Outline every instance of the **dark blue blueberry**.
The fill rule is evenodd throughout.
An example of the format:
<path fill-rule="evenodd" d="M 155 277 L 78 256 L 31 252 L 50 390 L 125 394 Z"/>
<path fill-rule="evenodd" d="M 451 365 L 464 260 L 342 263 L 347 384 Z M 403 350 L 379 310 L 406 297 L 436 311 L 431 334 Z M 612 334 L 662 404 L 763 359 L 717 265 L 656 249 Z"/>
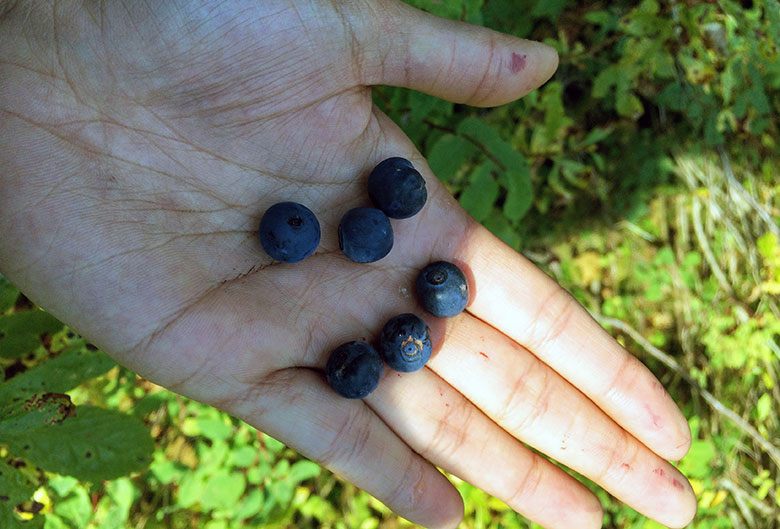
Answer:
<path fill-rule="evenodd" d="M 438 317 L 453 317 L 465 309 L 469 299 L 468 283 L 464 274 L 458 267 L 451 263 L 444 261 L 438 261 L 430 264 L 421 270 L 416 281 L 416 288 L 419 300 L 425 310 Z"/>
<path fill-rule="evenodd" d="M 342 397 L 353 399 L 363 398 L 370 394 L 378 385 L 383 369 L 382 359 L 377 351 L 370 345 L 364 342 L 354 341 L 340 345 L 332 352 L 326 364 L 326 379 L 331 388 Z"/>
<path fill-rule="evenodd" d="M 342 217 L 338 229 L 339 246 L 345 255 L 352 260 L 361 263 L 367 263 L 377 261 L 389 253 L 393 245 L 393 234 L 392 227 L 388 218 L 383 212 L 378 209 L 366 207 L 359 207 L 350 210 Z"/>
<path fill-rule="evenodd" d="M 281 202 L 272 206 L 264 213 L 259 226 L 259 239 L 263 248 L 269 256 L 278 261 L 289 263 L 299 262 L 314 253 L 320 241 L 320 226 L 314 214 L 307 208 L 300 204 L 292 202 Z"/>
<path fill-rule="evenodd" d="M 427 362 L 431 355 L 432 348 L 429 328 L 423 320 L 414 314 L 406 313 L 394 317 L 388 321 L 382 329 L 379 341 L 379 351 L 382 357 L 389 367 L 400 372 L 412 372 L 421 369 Z"/>
<path fill-rule="evenodd" d="M 368 193 L 375 206 L 380 209 L 390 218 L 401 219 L 412 217 L 422 209 L 427 199 L 427 192 L 424 179 L 408 160 L 398 157 L 393 157 L 380 162 L 370 173 L 368 181 Z"/>

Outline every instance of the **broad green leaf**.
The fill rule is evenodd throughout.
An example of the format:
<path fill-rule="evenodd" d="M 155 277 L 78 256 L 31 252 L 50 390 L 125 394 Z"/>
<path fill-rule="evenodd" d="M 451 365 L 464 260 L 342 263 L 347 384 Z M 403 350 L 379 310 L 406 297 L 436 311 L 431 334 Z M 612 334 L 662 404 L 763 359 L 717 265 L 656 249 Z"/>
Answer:
<path fill-rule="evenodd" d="M 48 428 L 34 430 L 25 435 L 19 435 L 8 442 L 14 452 L 27 458 L 39 466 L 49 471 L 73 476 L 83 481 L 95 482 L 119 477 L 144 468 L 150 463 L 154 444 L 146 426 L 136 418 L 116 411 L 80 405 L 76 410 L 76 415 L 61 423 Z"/>
<path fill-rule="evenodd" d="M 499 195 L 499 186 L 494 177 L 493 174 L 497 169 L 492 162 L 488 162 L 476 168 L 471 175 L 469 184 L 461 193 L 459 199 L 460 204 L 469 212 L 476 221 L 482 222 L 490 213 Z"/>
<path fill-rule="evenodd" d="M 0 313 L 2 313 L 13 307 L 19 295 L 19 291 L 4 277 L 0 274 Z"/>
<path fill-rule="evenodd" d="M 0 334 L 0 357 L 9 358 L 18 358 L 34 351 L 41 346 L 41 341 L 38 335 L 26 334 L 12 334 L 4 335 Z"/>
<path fill-rule="evenodd" d="M 137 495 L 136 487 L 130 479 L 126 477 L 122 477 L 110 482 L 106 486 L 106 491 L 109 497 L 124 511 L 129 511 Z"/>
<path fill-rule="evenodd" d="M 43 310 L 36 309 L 26 310 L 27 311 L 18 312 L 0 317 L 0 331 L 10 334 L 29 334 L 40 335 L 46 333 L 53 333 L 61 329 L 63 325 L 61 322 Z"/>
<path fill-rule="evenodd" d="M 273 481 L 269 489 L 270 495 L 278 504 L 285 507 L 289 504 L 293 497 L 294 491 L 294 485 L 287 480 Z"/>
<path fill-rule="evenodd" d="M 438 98 L 416 91 L 410 91 L 409 96 L 409 102 L 412 120 L 420 123 L 437 105 Z"/>
<path fill-rule="evenodd" d="M 228 460 L 228 465 L 243 468 L 251 466 L 257 458 L 257 449 L 252 446 L 242 446 L 231 451 Z"/>
<path fill-rule="evenodd" d="M 78 485 L 78 480 L 70 476 L 52 476 L 46 485 L 59 495 L 61 497 L 67 496 L 74 487 Z"/>
<path fill-rule="evenodd" d="M 445 182 L 450 181 L 461 167 L 476 153 L 476 147 L 466 139 L 462 137 L 449 134 L 445 134 L 438 139 L 430 149 L 427 156 L 427 160 L 430 167 L 434 174 L 441 180 Z"/>
<path fill-rule="evenodd" d="M 76 387 L 84 381 L 104 373 L 117 364 L 103 353 L 98 351 L 90 351 L 83 347 L 78 347 L 64 352 L 14 377 L 0 385 L 0 403 L 8 402 L 14 399 L 24 399 L 35 393 L 64 393 Z"/>
<path fill-rule="evenodd" d="M 566 0 L 537 0 L 531 12 L 531 15 L 538 18 L 545 17 L 549 18 L 554 21 L 555 21 L 565 6 L 566 4 Z"/>
<path fill-rule="evenodd" d="M 154 455 L 154 461 L 151 463 L 149 468 L 152 475 L 163 484 L 167 485 L 175 481 L 179 481 L 184 473 L 188 469 L 179 463 L 173 461 L 167 460 L 163 454 L 157 451 Z"/>
<path fill-rule="evenodd" d="M 183 477 L 177 490 L 177 504 L 184 508 L 188 508 L 197 503 L 201 498 L 205 489 L 206 483 L 204 475 L 200 472 L 190 472 Z"/>
<path fill-rule="evenodd" d="M 295 463 L 290 467 L 289 479 L 296 484 L 318 476 L 321 472 L 321 466 L 312 461 L 303 460 Z"/>
<path fill-rule="evenodd" d="M 17 527 L 15 526 L 23 527 L 16 519 L 13 512 L 14 507 L 30 499 L 35 491 L 36 487 L 24 474 L 16 468 L 8 464 L 4 461 L 0 461 L 0 527 Z"/>
<path fill-rule="evenodd" d="M 206 510 L 231 510 L 236 508 L 240 499 L 244 492 L 246 487 L 246 480 L 243 474 L 236 472 L 231 473 L 226 470 L 222 469 L 210 477 L 206 483 L 203 495 L 201 499 L 201 505 Z"/>
<path fill-rule="evenodd" d="M 233 426 L 218 418 L 202 418 L 198 417 L 197 422 L 199 428 L 200 434 L 210 439 L 222 441 L 227 440 L 233 433 Z"/>
<path fill-rule="evenodd" d="M 41 344 L 39 336 L 43 334 L 50 334 L 56 332 L 62 328 L 63 324 L 49 314 L 41 310 L 34 309 L 2 316 L 0 316 L 0 357 L 15 358 L 33 351 Z"/>
<path fill-rule="evenodd" d="M 75 407 L 67 394 L 45 393 L 43 394 L 36 394 L 24 401 L 19 401 L 8 404 L 0 408 L 0 439 L 9 439 L 23 435 L 29 435 L 31 431 L 41 428 L 46 428 L 60 423 L 75 413 Z"/>
<path fill-rule="evenodd" d="M 80 486 L 73 489 L 69 496 L 55 503 L 54 508 L 55 514 L 62 518 L 75 528 L 86 528 L 92 515 L 92 505 L 89 496 L 84 488 Z"/>
<path fill-rule="evenodd" d="M 716 450 L 711 441 L 695 439 L 692 443 L 691 448 L 687 455 L 681 461 L 679 467 L 682 473 L 691 478 L 704 478 L 708 476 L 710 472 L 709 467 L 710 461 L 716 456 Z"/>
<path fill-rule="evenodd" d="M 533 203 L 533 187 L 530 178 L 530 171 L 527 164 L 524 164 L 506 173 L 507 188 L 508 190 L 503 209 L 504 214 L 510 221 L 517 222 L 529 211 Z"/>
<path fill-rule="evenodd" d="M 631 92 L 619 90 L 616 97 L 616 109 L 620 115 L 633 119 L 636 119 L 644 113 L 644 108 L 638 97 Z"/>
<path fill-rule="evenodd" d="M 72 529 L 64 520 L 55 514 L 51 513 L 47 513 L 45 516 L 45 522 L 44 529 Z"/>
<path fill-rule="evenodd" d="M 509 223 L 507 219 L 499 210 L 495 209 L 491 213 L 484 221 L 483 225 L 490 231 L 511 247 L 515 249 L 519 249 L 521 244 L 521 239 L 513 227 Z"/>
<path fill-rule="evenodd" d="M 522 154 L 512 147 L 512 145 L 501 137 L 500 133 L 494 128 L 480 119 L 473 117 L 468 117 L 459 124 L 457 130 L 459 134 L 468 137 L 482 146 L 495 160 L 498 164 L 502 165 L 505 170 L 510 171 L 518 166 L 525 163 L 525 159 Z"/>
<path fill-rule="evenodd" d="M 255 487 L 253 487 L 245 497 L 241 501 L 233 516 L 234 519 L 244 519 L 249 518 L 257 514 L 262 508 L 264 500 L 262 489 Z"/>
<path fill-rule="evenodd" d="M 612 65 L 607 67 L 599 73 L 593 81 L 592 94 L 593 97 L 598 99 L 603 98 L 609 93 L 610 88 L 614 86 L 619 82 L 620 74 L 617 66 Z"/>

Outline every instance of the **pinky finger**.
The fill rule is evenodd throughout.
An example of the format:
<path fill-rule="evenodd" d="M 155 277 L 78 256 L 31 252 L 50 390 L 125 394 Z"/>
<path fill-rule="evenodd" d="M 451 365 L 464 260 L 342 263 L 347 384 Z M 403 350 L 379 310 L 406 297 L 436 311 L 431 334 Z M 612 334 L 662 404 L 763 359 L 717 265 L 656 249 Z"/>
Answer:
<path fill-rule="evenodd" d="M 441 472 L 419 455 L 412 451 L 363 401 L 346 399 L 337 396 L 316 372 L 302 368 L 291 368 L 277 372 L 264 382 L 256 398 L 244 400 L 239 406 L 231 406 L 235 415 L 281 441 L 305 456 L 315 461 L 375 497 L 399 515 L 417 524 L 431 528 L 456 528 L 463 517 L 463 504 L 459 493 Z"/>

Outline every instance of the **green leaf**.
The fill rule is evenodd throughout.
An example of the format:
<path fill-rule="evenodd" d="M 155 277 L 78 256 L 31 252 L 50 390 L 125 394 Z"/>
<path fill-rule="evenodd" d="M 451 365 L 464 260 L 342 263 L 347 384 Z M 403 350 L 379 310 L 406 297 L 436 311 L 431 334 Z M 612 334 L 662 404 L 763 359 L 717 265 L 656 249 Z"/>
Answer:
<path fill-rule="evenodd" d="M 15 358 L 33 351 L 41 344 L 39 336 L 43 334 L 51 334 L 60 330 L 64 325 L 49 314 L 41 310 L 34 309 L 2 316 L 0 318 L 0 357 Z"/>
<path fill-rule="evenodd" d="M 409 96 L 409 102 L 412 121 L 420 122 L 430 114 L 437 105 L 438 98 L 416 91 L 410 91 Z"/>
<path fill-rule="evenodd" d="M 459 1 L 448 1 L 444 2 L 435 0 L 405 0 L 411 5 L 420 9 L 424 10 L 441 17 L 455 19 L 459 19 L 462 11 L 462 3 Z"/>
<path fill-rule="evenodd" d="M 515 249 L 519 249 L 522 241 L 514 229 L 509 223 L 507 219 L 501 212 L 496 209 L 484 220 L 483 225 L 490 231 L 511 247 Z"/>
<path fill-rule="evenodd" d="M 4 277 L 0 274 L 0 313 L 2 313 L 13 307 L 19 295 L 19 291 Z"/>
<path fill-rule="evenodd" d="M 179 481 L 186 470 L 184 466 L 179 463 L 173 461 L 167 460 L 162 453 L 156 452 L 154 455 L 154 460 L 150 465 L 149 469 L 152 475 L 161 483 L 165 485 L 172 483 L 174 481 Z"/>
<path fill-rule="evenodd" d="M 190 472 L 183 477 L 177 490 L 177 504 L 183 508 L 188 508 L 197 503 L 201 498 L 205 489 L 206 484 L 204 475 L 200 472 Z"/>
<path fill-rule="evenodd" d="M 530 170 L 526 162 L 520 166 L 507 172 L 506 177 L 507 186 L 508 190 L 503 209 L 504 214 L 510 221 L 517 222 L 529 211 L 533 203 L 533 187 L 530 178 Z"/>
<path fill-rule="evenodd" d="M 117 364 L 103 353 L 98 351 L 90 351 L 83 347 L 79 347 L 66 351 L 55 357 L 50 359 L 31 369 L 13 377 L 0 386 L 0 403 L 8 402 L 14 399 L 24 399 L 35 393 L 64 393 L 76 387 L 86 380 L 104 373 Z"/>
<path fill-rule="evenodd" d="M 617 66 L 612 65 L 606 68 L 597 75 L 593 82 L 592 93 L 592 97 L 599 99 L 607 96 L 611 87 L 615 86 L 620 81 L 620 74 Z"/>
<path fill-rule="evenodd" d="M 435 175 L 442 181 L 446 182 L 451 181 L 460 168 L 475 154 L 476 148 L 472 143 L 462 137 L 449 134 L 445 134 L 438 139 L 433 145 L 428 152 L 427 159 L 429 166 Z"/>
<path fill-rule="evenodd" d="M 716 454 L 716 450 L 711 441 L 701 440 L 694 440 L 688 453 L 680 462 L 680 469 L 682 473 L 691 478 L 706 478 L 709 474 L 709 465 Z"/>
<path fill-rule="evenodd" d="M 772 410 L 772 399 L 770 394 L 764 393 L 759 399 L 756 405 L 757 417 L 758 421 L 761 422 L 765 421 L 769 416 Z"/>
<path fill-rule="evenodd" d="M 457 128 L 458 133 L 471 139 L 484 148 L 495 160 L 498 164 L 502 165 L 504 170 L 510 170 L 526 163 L 525 159 L 522 154 L 513 148 L 511 144 L 504 140 L 496 129 L 478 118 L 472 117 L 468 117 L 461 122 Z"/>
<path fill-rule="evenodd" d="M 234 519 L 244 519 L 249 518 L 257 514 L 263 508 L 264 497 L 261 489 L 253 487 L 247 495 L 242 500 L 233 516 Z"/>
<path fill-rule="evenodd" d="M 91 501 L 86 491 L 83 487 L 75 487 L 67 498 L 56 502 L 54 509 L 55 514 L 62 518 L 75 528 L 86 528 L 92 516 L 92 506 Z"/>
<path fill-rule="evenodd" d="M 129 478 L 123 477 L 110 482 L 106 486 L 106 492 L 111 499 L 124 511 L 129 511 L 134 502 L 138 492 L 134 484 Z"/>
<path fill-rule="evenodd" d="M 492 162 L 487 162 L 476 169 L 472 172 L 468 186 L 461 193 L 459 199 L 460 203 L 476 221 L 481 222 L 490 214 L 499 195 L 499 186 L 492 174 L 498 169 Z"/>
<path fill-rule="evenodd" d="M 758 238 L 756 242 L 757 248 L 763 257 L 768 261 L 770 261 L 776 258 L 776 254 L 778 250 L 778 237 L 772 232 L 768 232 Z"/>
<path fill-rule="evenodd" d="M 321 472 L 321 466 L 312 461 L 302 460 L 293 464 L 290 470 L 289 479 L 296 484 L 318 476 Z"/>
<path fill-rule="evenodd" d="M 232 425 L 226 423 L 222 420 L 218 418 L 203 418 L 199 417 L 197 420 L 197 424 L 201 435 L 213 440 L 225 441 L 234 434 Z"/>
<path fill-rule="evenodd" d="M 257 449 L 252 446 L 242 446 L 230 452 L 228 461 L 228 465 L 243 468 L 253 465 L 257 457 Z"/>
<path fill-rule="evenodd" d="M 552 21 L 556 21 L 559 15 L 565 6 L 566 4 L 566 0 L 537 0 L 531 12 L 531 15 L 538 18 L 546 17 L 551 19 Z"/>
<path fill-rule="evenodd" d="M 15 527 L 19 523 L 16 519 L 13 512 L 14 507 L 30 499 L 35 491 L 36 487 L 29 479 L 26 475 L 13 466 L 9 465 L 4 461 L 0 461 L 0 527 Z"/>
<path fill-rule="evenodd" d="M 613 127 L 608 127 L 606 128 L 595 128 L 590 131 L 584 139 L 579 145 L 580 149 L 588 146 L 593 145 L 602 141 L 611 135 L 613 131 Z"/>
<path fill-rule="evenodd" d="M 0 317 L 0 330 L 8 334 L 27 334 L 40 335 L 46 333 L 53 333 L 61 329 L 63 325 L 61 322 L 43 310 L 36 309 L 32 309 Z"/>
<path fill-rule="evenodd" d="M 24 401 L 19 401 L 7 405 L 0 408 L 0 439 L 10 439 L 15 437 L 28 435 L 34 430 L 45 428 L 58 424 L 75 413 L 75 408 L 69 396 L 64 394 L 46 393 L 44 394 L 36 394 Z"/>
<path fill-rule="evenodd" d="M 215 473 L 206 483 L 204 491 L 201 500 L 201 504 L 205 510 L 230 510 L 235 508 L 244 492 L 246 487 L 246 480 L 243 474 L 236 472 L 229 473 L 228 471 L 223 469 Z"/>
<path fill-rule="evenodd" d="M 76 415 L 61 423 L 44 429 L 37 429 L 9 440 L 9 444 L 14 452 L 26 457 L 39 466 L 49 471 L 73 476 L 83 481 L 95 482 L 119 477 L 145 468 L 151 460 L 154 443 L 145 424 L 136 418 L 116 411 L 80 405 L 76 410 Z"/>
<path fill-rule="evenodd" d="M 74 487 L 78 485 L 78 480 L 70 476 L 52 476 L 46 485 L 54 491 L 61 497 L 65 497 L 72 491 Z"/>
<path fill-rule="evenodd" d="M 638 97 L 632 93 L 628 91 L 619 90 L 617 93 L 616 102 L 616 109 L 621 116 L 627 117 L 632 119 L 636 119 L 644 113 L 644 108 Z"/>

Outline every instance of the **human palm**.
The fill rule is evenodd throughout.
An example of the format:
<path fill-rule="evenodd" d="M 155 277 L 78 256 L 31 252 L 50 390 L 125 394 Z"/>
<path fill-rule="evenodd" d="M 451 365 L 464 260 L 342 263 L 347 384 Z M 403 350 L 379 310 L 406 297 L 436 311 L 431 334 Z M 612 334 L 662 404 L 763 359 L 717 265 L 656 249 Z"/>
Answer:
<path fill-rule="evenodd" d="M 58 5 L 18 2 L 0 21 L 0 212 L 0 270 L 32 298 L 124 364 L 150 380 L 227 411 L 274 436 L 369 491 L 401 515 L 431 527 L 455 527 L 462 515 L 461 499 L 434 464 L 479 486 L 545 527 L 600 527 L 603 511 L 588 489 L 522 444 L 533 447 L 590 478 L 639 511 L 671 526 L 684 526 L 693 515 L 696 500 L 685 478 L 664 460 L 684 456 L 691 440 L 686 421 L 655 378 L 595 323 L 558 285 L 468 217 L 437 180 L 407 137 L 372 104 L 370 85 L 382 83 L 411 87 L 458 102 L 488 107 L 515 99 L 547 80 L 558 62 L 547 47 L 463 24 L 445 21 L 390 1 L 358 3 L 279 0 L 144 6 L 112 2 Z M 434 330 L 436 352 L 426 368 L 410 375 L 386 371 L 378 389 L 363 401 L 342 399 L 328 389 L 321 372 L 330 350 L 347 340 L 371 339 L 392 315 L 419 310 L 412 294 L 415 272 L 434 259 L 454 260 L 468 273 L 473 295 L 466 312 L 447 321 L 424 316 Z M 350 262 L 338 249 L 336 226 L 344 211 L 367 202 L 366 175 L 377 162 L 389 156 L 409 157 L 428 182 L 429 201 L 420 214 L 394 222 L 395 244 L 388 257 L 369 265 Z M 255 231 L 265 208 L 284 199 L 303 203 L 319 217 L 324 236 L 314 256 L 294 265 L 275 263 L 260 248 Z"/>

